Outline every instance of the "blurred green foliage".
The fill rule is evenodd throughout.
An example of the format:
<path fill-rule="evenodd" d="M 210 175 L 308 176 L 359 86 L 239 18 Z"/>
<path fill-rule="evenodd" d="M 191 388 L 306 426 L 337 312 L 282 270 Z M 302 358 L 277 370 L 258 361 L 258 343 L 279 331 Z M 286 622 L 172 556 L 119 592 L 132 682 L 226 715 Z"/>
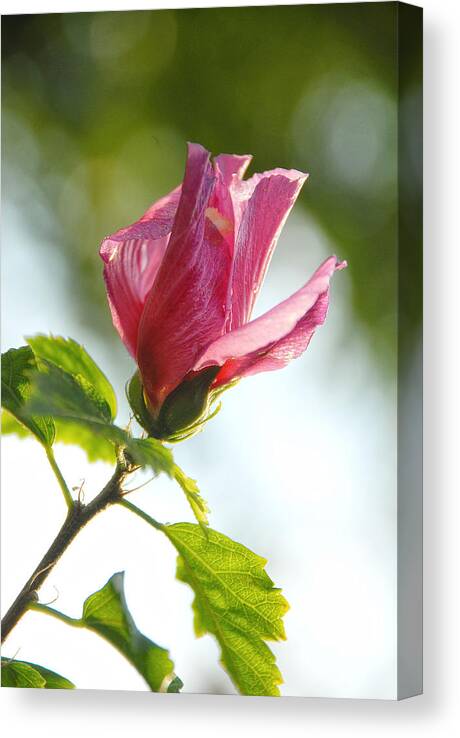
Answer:
<path fill-rule="evenodd" d="M 255 171 L 281 166 L 303 169 L 311 174 L 299 200 L 333 241 L 339 257 L 348 259 L 352 306 L 380 361 L 394 356 L 397 297 L 397 158 L 398 132 L 397 3 L 346 4 L 10 16 L 3 18 L 3 131 L 4 193 L 14 201 L 42 238 L 66 255 L 74 276 L 74 299 L 84 321 L 108 335 L 110 323 L 97 248 L 103 236 L 136 219 L 156 199 L 182 180 L 186 140 L 199 141 L 214 152 L 253 153 Z M 415 62 L 412 70 L 409 49 L 404 92 L 410 116 L 420 112 L 411 102 L 421 83 Z M 420 162 L 412 161 L 412 168 L 414 193 L 420 186 Z M 421 312 L 413 309 L 411 328 L 417 328 Z M 414 305 L 418 305 L 419 286 L 413 283 Z M 414 260 L 421 245 L 413 240 Z M 308 243 L 298 243 L 298 249 L 308 249 Z M 410 233 L 411 213 L 405 215 Z"/>

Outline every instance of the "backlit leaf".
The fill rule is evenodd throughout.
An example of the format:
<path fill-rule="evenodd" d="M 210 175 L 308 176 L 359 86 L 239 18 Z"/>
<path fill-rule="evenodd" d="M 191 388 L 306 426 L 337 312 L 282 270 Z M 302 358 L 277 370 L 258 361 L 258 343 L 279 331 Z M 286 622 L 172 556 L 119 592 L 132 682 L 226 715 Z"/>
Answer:
<path fill-rule="evenodd" d="M 278 685 L 282 683 L 282 676 L 275 662 L 275 657 L 265 642 L 286 639 L 282 618 L 290 606 L 265 571 L 266 560 L 258 556 L 242 545 L 211 529 L 188 523 L 179 523 L 161 528 L 179 552 L 177 572 L 178 579 L 190 585 L 195 593 L 195 599 L 193 604 L 195 632 L 199 636 L 210 633 L 216 637 L 221 649 L 221 662 L 239 691 L 247 695 L 279 695 Z"/>
<path fill-rule="evenodd" d="M 109 406 L 86 379 L 80 376 L 73 375 L 47 360 L 40 360 L 40 371 L 34 374 L 30 397 L 27 406 L 28 413 L 47 413 L 53 416 L 83 418 L 92 421 L 106 424 L 111 422 L 111 415 Z"/>
<path fill-rule="evenodd" d="M 2 408 L 1 419 L 1 431 L 2 435 L 16 435 L 20 438 L 24 438 L 31 437 L 31 433 L 26 426 L 21 423 L 9 412 Z"/>
<path fill-rule="evenodd" d="M 152 691 L 166 691 L 169 685 L 175 679 L 174 665 L 169 656 L 169 652 L 152 641 L 140 632 L 137 628 L 127 606 L 124 591 L 124 573 L 120 572 L 113 575 L 102 589 L 88 597 L 83 607 L 82 625 L 100 635 L 123 654 L 144 678 Z"/>
<path fill-rule="evenodd" d="M 39 375 L 33 351 L 28 345 L 17 349 L 11 349 L 2 355 L 2 379 L 1 383 L 2 391 L 2 406 L 21 424 L 35 436 L 44 446 L 51 446 L 55 437 L 55 428 L 53 420 L 49 417 L 50 413 L 37 411 L 33 413 L 25 412 L 25 406 L 29 399 L 32 392 L 31 379 Z"/>
<path fill-rule="evenodd" d="M 76 445 L 83 449 L 86 453 L 89 462 L 101 461 L 112 463 L 115 461 L 116 455 L 114 447 L 114 442 L 105 437 L 103 432 L 103 428 L 99 428 L 99 432 L 95 433 L 94 426 L 88 423 L 78 422 L 78 420 L 54 417 L 56 429 L 56 443 L 60 443 Z"/>
<path fill-rule="evenodd" d="M 106 402 L 110 410 L 109 420 L 113 420 L 116 416 L 117 404 L 114 390 L 108 379 L 83 347 L 72 339 L 59 336 L 45 335 L 39 334 L 27 339 L 36 357 L 45 361 L 50 362 L 72 375 L 84 380 L 85 383 L 91 385 L 102 400 Z"/>
<path fill-rule="evenodd" d="M 175 464 L 174 477 L 184 492 L 193 512 L 195 517 L 200 524 L 208 525 L 208 519 L 207 515 L 210 511 L 207 503 L 201 495 L 199 489 L 195 480 L 186 476 L 184 472 Z"/>
<path fill-rule="evenodd" d="M 46 668 L 33 663 L 1 657 L 1 687 L 29 688 L 64 689 L 73 689 L 75 685 L 67 679 L 56 673 Z"/>

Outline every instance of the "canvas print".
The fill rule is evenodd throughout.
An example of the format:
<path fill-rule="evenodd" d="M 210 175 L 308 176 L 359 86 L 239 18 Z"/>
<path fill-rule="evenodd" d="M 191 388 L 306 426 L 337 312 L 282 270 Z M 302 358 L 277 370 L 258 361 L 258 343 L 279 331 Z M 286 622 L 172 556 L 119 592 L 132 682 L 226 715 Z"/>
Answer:
<path fill-rule="evenodd" d="M 16 688 L 134 690 L 181 694 L 188 693 L 398 699 L 421 692 L 421 373 L 422 305 L 421 155 L 422 17 L 420 8 L 392 2 L 21 15 L 2 17 L 3 252 L 2 257 L 2 686 Z"/>

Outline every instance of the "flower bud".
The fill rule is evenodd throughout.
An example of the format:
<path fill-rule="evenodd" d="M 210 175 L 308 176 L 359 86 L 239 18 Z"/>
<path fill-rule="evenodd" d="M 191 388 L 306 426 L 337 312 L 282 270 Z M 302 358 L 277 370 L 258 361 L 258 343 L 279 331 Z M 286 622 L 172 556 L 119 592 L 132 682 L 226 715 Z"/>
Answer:
<path fill-rule="evenodd" d="M 207 367 L 199 372 L 191 372 L 165 399 L 157 416 L 150 410 L 146 402 L 139 372 L 135 373 L 127 388 L 127 396 L 136 418 L 140 425 L 146 430 L 148 434 L 159 439 L 174 442 L 191 436 L 198 432 L 203 424 L 211 417 L 210 410 L 214 395 L 210 388 L 219 370 L 219 366 Z"/>

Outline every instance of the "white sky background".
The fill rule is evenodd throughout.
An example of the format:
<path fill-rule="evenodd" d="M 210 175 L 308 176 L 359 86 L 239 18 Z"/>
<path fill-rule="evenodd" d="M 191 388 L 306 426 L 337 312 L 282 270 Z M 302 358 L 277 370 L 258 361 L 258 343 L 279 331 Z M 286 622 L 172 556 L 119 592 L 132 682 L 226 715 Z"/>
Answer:
<path fill-rule="evenodd" d="M 268 559 L 267 572 L 282 589 L 292 607 L 285 618 L 288 641 L 273 645 L 285 682 L 281 689 L 284 695 L 393 698 L 396 690 L 396 414 L 394 382 L 384 385 L 358 329 L 355 333 L 348 301 L 348 271 L 334 276 L 330 311 L 325 326 L 317 332 L 306 354 L 283 370 L 249 378 L 224 395 L 222 412 L 195 438 L 174 448 L 177 461 L 198 483 L 211 508 L 211 525 Z M 89 524 L 66 553 L 40 592 L 44 603 L 59 595 L 54 607 L 78 618 L 85 597 L 101 587 L 115 571 L 125 570 L 127 601 L 140 630 L 169 650 L 187 692 L 234 692 L 231 682 L 218 664 L 218 648 L 211 636 L 196 640 L 192 630 L 191 590 L 175 580 L 175 552 L 165 538 L 125 510 L 111 508 Z M 80 325 L 67 300 L 68 290 L 84 291 L 58 259 L 27 230 L 17 210 L 6 205 L 4 219 L 3 294 L 3 349 L 24 344 L 23 335 L 46 331 L 70 336 L 84 344 L 113 382 L 120 398 L 122 422 L 128 417 L 123 388 L 134 367 L 122 346 L 109 349 Z M 6 436 L 2 453 L 3 550 L 2 607 L 7 607 L 53 539 L 66 513 L 57 485 L 39 444 Z M 3 653 L 46 665 L 87 689 L 146 689 L 144 682 L 120 655 L 96 635 L 76 630 L 38 613 L 28 613 L 9 637 Z M 286 225 L 257 307 L 257 314 L 280 301 L 303 283 L 325 256 L 338 250 L 298 208 Z M 194 520 L 179 488 L 167 479 L 158 479 L 133 495 L 132 500 L 163 522 Z M 87 498 L 98 492 L 112 471 L 102 463 L 90 465 L 79 448 L 57 445 L 56 454 L 69 486 L 79 485 L 84 477 Z"/>

